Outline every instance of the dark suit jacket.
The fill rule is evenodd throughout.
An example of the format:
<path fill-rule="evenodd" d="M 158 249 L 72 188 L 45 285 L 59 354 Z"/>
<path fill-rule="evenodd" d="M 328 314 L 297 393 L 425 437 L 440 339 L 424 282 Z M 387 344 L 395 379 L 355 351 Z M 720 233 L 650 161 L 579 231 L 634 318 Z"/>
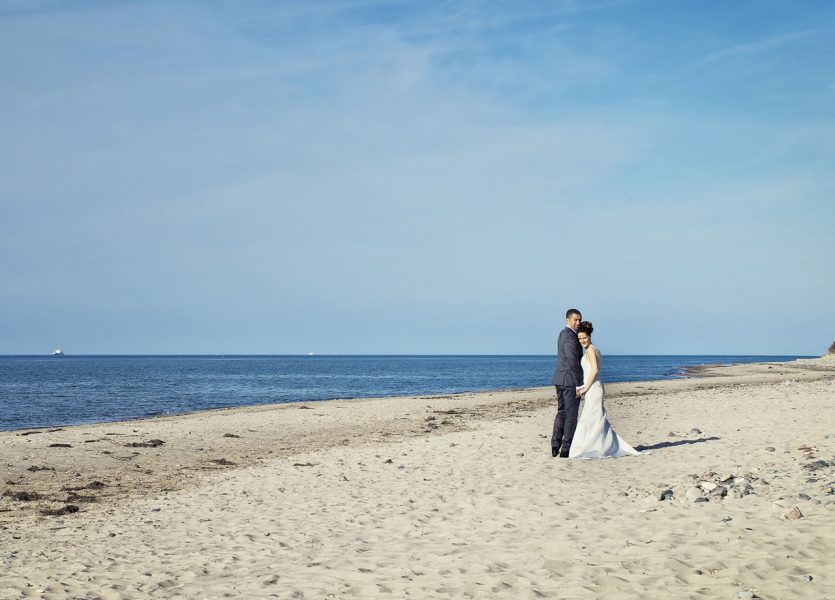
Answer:
<path fill-rule="evenodd" d="M 557 365 L 552 380 L 552 384 L 558 386 L 571 387 L 582 386 L 583 378 L 580 362 L 582 355 L 582 349 L 578 340 L 577 335 L 572 329 L 566 327 L 560 332 L 557 343 Z"/>

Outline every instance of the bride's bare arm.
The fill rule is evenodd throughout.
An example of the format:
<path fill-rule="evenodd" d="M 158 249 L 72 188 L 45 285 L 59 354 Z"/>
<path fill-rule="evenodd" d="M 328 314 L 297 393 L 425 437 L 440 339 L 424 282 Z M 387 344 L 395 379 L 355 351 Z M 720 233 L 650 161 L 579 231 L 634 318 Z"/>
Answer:
<path fill-rule="evenodd" d="M 583 395 L 588 389 L 597 379 L 599 372 L 599 360 L 596 348 L 592 346 L 586 353 L 589 363 L 590 369 L 588 379 L 578 391 L 580 395 Z"/>

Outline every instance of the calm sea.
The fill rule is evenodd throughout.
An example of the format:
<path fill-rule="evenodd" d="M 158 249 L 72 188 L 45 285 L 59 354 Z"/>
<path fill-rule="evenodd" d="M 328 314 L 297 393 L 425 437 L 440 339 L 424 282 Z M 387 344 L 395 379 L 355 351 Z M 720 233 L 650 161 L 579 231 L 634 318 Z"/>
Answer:
<path fill-rule="evenodd" d="M 8 430 L 110 421 L 223 407 L 347 398 L 435 394 L 544 386 L 549 385 L 555 361 L 554 356 L 514 356 L 70 356 L 60 357 L 0 356 L 0 430 Z M 681 377 L 689 366 L 791 360 L 796 356 L 605 356 L 602 377 L 605 382 L 652 380 Z"/>

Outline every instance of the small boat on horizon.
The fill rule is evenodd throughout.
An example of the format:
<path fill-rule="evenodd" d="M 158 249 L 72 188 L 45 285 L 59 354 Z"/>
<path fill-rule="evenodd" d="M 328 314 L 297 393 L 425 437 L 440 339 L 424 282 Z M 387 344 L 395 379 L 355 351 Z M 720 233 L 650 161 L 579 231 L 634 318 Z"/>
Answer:
<path fill-rule="evenodd" d="M 52 356 L 65 356 L 65 355 L 62 349 L 58 348 L 57 348 L 52 352 Z"/>

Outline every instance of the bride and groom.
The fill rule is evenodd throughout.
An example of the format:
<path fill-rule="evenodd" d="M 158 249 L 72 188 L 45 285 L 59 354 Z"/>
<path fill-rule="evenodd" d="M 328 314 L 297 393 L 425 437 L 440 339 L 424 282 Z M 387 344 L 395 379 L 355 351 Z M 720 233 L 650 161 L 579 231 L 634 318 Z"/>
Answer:
<path fill-rule="evenodd" d="M 601 458 L 634 455 L 640 454 L 622 439 L 609 425 L 604 404 L 604 388 L 600 379 L 601 356 L 599 350 L 591 343 L 592 323 L 582 320 L 581 312 L 571 308 L 566 314 L 566 327 L 558 334 L 557 365 L 552 381 L 556 388 L 558 408 L 554 423 L 551 445 L 552 456 L 564 458 Z M 584 410 L 578 419 L 580 399 L 585 396 Z"/>

